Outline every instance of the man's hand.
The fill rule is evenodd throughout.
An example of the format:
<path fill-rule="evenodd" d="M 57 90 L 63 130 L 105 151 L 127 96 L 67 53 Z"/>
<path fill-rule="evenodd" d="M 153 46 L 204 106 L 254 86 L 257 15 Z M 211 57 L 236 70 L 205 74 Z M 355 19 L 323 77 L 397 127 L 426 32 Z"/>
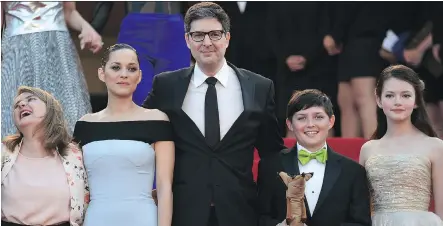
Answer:
<path fill-rule="evenodd" d="M 285 220 L 280 223 L 275 226 L 291 226 L 287 224 L 286 225 L 286 220 Z M 302 223 L 300 223 L 299 226 L 308 226 L 306 224 Z"/>
<path fill-rule="evenodd" d="M 421 63 L 423 56 L 424 53 L 419 51 L 415 49 L 411 49 L 407 50 L 404 50 L 403 54 L 404 56 L 405 61 L 409 64 L 416 67 L 417 65 L 418 67 Z"/>
<path fill-rule="evenodd" d="M 386 50 L 382 48 L 379 50 L 379 54 L 381 57 L 382 58 L 389 62 L 389 63 L 394 64 L 398 61 L 397 60 L 394 54 L 393 53 Z"/>
<path fill-rule="evenodd" d="M 326 35 L 323 40 L 323 44 L 324 48 L 325 48 L 330 56 L 336 55 L 340 53 L 341 53 L 342 47 L 337 45 L 335 41 L 331 35 Z"/>
<path fill-rule="evenodd" d="M 439 52 L 441 47 L 440 44 L 437 44 L 432 47 L 432 52 L 435 59 L 440 63 L 442 63 L 442 60 L 440 59 Z"/>
<path fill-rule="evenodd" d="M 291 71 L 298 71 L 304 69 L 304 68 L 306 64 L 306 60 L 303 56 L 299 55 L 292 55 L 287 58 L 286 62 L 288 66 Z"/>

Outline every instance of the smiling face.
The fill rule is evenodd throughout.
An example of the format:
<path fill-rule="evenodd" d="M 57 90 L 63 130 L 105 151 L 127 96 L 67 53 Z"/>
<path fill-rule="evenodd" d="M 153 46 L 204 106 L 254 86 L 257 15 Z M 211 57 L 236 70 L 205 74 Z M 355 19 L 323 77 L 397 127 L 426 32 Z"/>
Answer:
<path fill-rule="evenodd" d="M 138 84 L 141 80 L 141 72 L 140 67 L 136 53 L 130 49 L 120 49 L 112 51 L 109 55 L 109 58 L 105 65 L 98 70 L 99 78 L 102 81 L 106 84 L 109 93 L 119 97 L 128 97 L 132 96 Z"/>
<path fill-rule="evenodd" d="M 25 92 L 17 96 L 14 101 L 14 122 L 17 127 L 20 131 L 26 127 L 31 126 L 36 126 L 40 124 L 43 120 L 45 116 L 47 111 L 45 103 L 35 95 L 31 93 Z"/>
<path fill-rule="evenodd" d="M 223 28 L 221 23 L 215 18 L 204 18 L 202 19 L 194 20 L 191 24 L 189 33 L 185 34 L 186 43 L 192 54 L 198 64 L 203 66 L 210 65 L 214 65 L 218 64 L 223 61 L 227 47 L 229 46 L 230 34 L 229 32 L 223 32 Z M 212 32 L 207 35 L 203 32 Z M 203 35 L 203 40 L 199 42 L 202 38 Z"/>
<path fill-rule="evenodd" d="M 377 97 L 377 103 L 380 108 L 382 108 L 388 120 L 395 121 L 401 121 L 410 120 L 411 115 L 414 109 L 417 107 L 416 102 L 416 97 L 414 87 L 409 83 L 405 81 L 394 78 L 390 78 L 386 80 L 383 86 L 382 92 L 380 97 Z"/>
<path fill-rule="evenodd" d="M 304 147 L 313 150 L 317 150 L 322 148 L 328 136 L 329 131 L 333 126 L 335 121 L 335 117 L 333 114 L 330 118 L 323 107 L 314 106 L 309 108 L 296 112 L 290 121 L 289 118 L 286 122 L 288 127 L 294 134 L 296 138 L 298 143 Z"/>

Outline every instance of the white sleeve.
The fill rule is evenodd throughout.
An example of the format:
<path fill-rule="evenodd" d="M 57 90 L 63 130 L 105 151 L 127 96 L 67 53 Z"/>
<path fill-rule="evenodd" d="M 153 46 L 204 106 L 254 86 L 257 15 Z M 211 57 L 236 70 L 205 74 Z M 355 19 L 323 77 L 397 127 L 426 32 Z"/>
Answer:
<path fill-rule="evenodd" d="M 382 48 L 387 51 L 392 52 L 392 49 L 395 44 L 396 43 L 397 43 L 399 39 L 397 35 L 391 30 L 389 30 L 386 32 L 386 36 L 385 39 L 384 39 L 382 44 Z"/>

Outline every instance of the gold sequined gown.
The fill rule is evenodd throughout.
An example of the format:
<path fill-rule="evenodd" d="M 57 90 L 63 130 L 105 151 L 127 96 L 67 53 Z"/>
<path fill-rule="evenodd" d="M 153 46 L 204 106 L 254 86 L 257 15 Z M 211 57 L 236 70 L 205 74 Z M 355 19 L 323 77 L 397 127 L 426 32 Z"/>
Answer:
<path fill-rule="evenodd" d="M 433 213 L 428 211 L 432 192 L 431 169 L 431 163 L 429 159 L 423 156 L 409 155 L 397 155 L 387 156 L 377 155 L 369 158 L 365 164 L 370 185 L 373 204 L 373 226 L 443 226 L 443 222 L 440 217 Z"/>

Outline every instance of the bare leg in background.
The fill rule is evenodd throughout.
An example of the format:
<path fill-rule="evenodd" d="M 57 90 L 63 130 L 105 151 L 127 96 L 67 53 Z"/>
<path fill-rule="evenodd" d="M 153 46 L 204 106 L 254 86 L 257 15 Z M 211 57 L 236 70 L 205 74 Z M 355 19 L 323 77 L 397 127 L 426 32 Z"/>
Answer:
<path fill-rule="evenodd" d="M 376 77 L 359 77 L 351 80 L 352 94 L 356 104 L 361 123 L 363 135 L 364 138 L 369 139 L 375 131 L 377 126 L 377 118 L 376 114 L 377 106 L 375 96 L 375 89 Z"/>
<path fill-rule="evenodd" d="M 360 133 L 359 118 L 358 112 L 356 108 L 350 83 L 346 82 L 340 82 L 338 89 L 338 104 L 340 108 L 341 118 L 341 137 L 348 138 L 360 137 Z"/>

